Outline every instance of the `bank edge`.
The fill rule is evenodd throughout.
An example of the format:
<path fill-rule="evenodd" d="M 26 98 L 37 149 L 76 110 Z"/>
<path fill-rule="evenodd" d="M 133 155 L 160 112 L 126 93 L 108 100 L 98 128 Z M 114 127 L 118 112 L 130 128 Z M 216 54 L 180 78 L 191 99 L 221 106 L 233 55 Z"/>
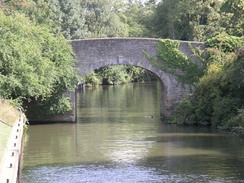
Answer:
<path fill-rule="evenodd" d="M 18 183 L 19 181 L 19 175 L 20 163 L 23 147 L 22 149 L 23 143 L 23 136 L 24 132 L 25 116 L 23 113 L 20 113 L 19 119 L 15 122 L 12 128 L 8 142 L 4 152 L 3 155 L 2 161 L 0 165 L 0 183 Z"/>

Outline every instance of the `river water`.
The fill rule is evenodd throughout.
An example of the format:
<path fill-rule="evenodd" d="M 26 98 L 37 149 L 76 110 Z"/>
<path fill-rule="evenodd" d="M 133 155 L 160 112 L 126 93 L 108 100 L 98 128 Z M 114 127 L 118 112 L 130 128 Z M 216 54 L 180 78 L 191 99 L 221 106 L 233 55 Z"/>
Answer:
<path fill-rule="evenodd" d="M 74 124 L 60 124 L 30 125 L 25 138 L 24 154 L 22 164 L 22 169 L 20 178 L 22 183 L 124 183 L 199 182 L 244 182 L 244 139 L 217 132 L 208 128 L 192 127 L 186 127 L 163 124 L 160 120 L 160 88 L 159 83 L 147 83 L 143 84 L 128 84 L 120 86 L 106 86 L 94 88 L 86 88 L 82 94 L 78 94 L 78 123 Z M 151 119 L 149 116 L 155 116 Z"/>

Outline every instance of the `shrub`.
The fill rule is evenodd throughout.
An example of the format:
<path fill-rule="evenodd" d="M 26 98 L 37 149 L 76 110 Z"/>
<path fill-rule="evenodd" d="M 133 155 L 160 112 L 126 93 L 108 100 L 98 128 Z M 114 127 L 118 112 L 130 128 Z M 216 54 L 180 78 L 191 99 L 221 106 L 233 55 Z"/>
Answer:
<path fill-rule="evenodd" d="M 232 52 L 236 50 L 236 45 L 239 45 L 242 40 L 241 39 L 233 45 L 229 44 L 219 44 L 216 42 L 217 46 L 211 48 L 207 48 L 208 53 L 210 54 L 207 60 L 207 68 L 204 75 L 198 80 L 194 93 L 187 98 L 181 101 L 181 103 L 177 107 L 171 120 L 173 123 L 208 125 L 228 130 L 240 134 L 244 134 L 244 114 L 243 110 L 244 92 L 244 74 L 243 49 L 239 49 L 237 52 Z M 215 38 L 211 38 L 218 41 L 219 37 Z M 227 40 L 222 42 L 224 43 L 228 42 Z"/>
<path fill-rule="evenodd" d="M 60 35 L 55 35 L 50 33 L 49 29 L 41 26 L 35 25 L 28 20 L 24 15 L 17 14 L 13 17 L 4 15 L 3 13 L 0 13 L 0 95 L 7 99 L 17 99 L 20 101 L 38 101 L 41 103 L 45 101 L 50 101 L 54 95 L 61 99 L 63 92 L 74 89 L 77 81 L 77 76 L 74 67 L 74 58 L 71 47 L 67 41 Z M 53 104 L 59 100 L 54 100 L 53 102 L 49 102 L 48 105 L 53 105 L 53 109 L 58 106 Z M 62 109 L 66 111 L 69 107 L 67 106 Z M 59 109 L 58 111 L 63 111 Z"/>
<path fill-rule="evenodd" d="M 213 47 L 217 48 L 223 52 L 225 53 L 232 52 L 233 52 L 243 45 L 243 37 L 229 36 L 228 34 L 224 33 L 222 33 L 217 36 L 207 40 L 205 43 L 207 47 Z"/>

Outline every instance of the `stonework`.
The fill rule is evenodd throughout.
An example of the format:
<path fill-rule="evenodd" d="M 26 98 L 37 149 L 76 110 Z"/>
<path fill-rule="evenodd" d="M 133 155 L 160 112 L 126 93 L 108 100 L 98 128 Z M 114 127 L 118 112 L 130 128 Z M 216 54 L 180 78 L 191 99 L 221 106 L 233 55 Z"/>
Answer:
<path fill-rule="evenodd" d="M 75 56 L 77 61 L 76 65 L 78 69 L 78 74 L 82 77 L 90 72 L 105 66 L 114 65 L 131 65 L 141 67 L 153 73 L 157 76 L 161 83 L 162 92 L 161 97 L 161 111 L 162 115 L 166 118 L 170 117 L 174 109 L 181 99 L 183 98 L 193 90 L 192 86 L 183 84 L 178 82 L 173 75 L 172 75 L 152 66 L 149 60 L 145 58 L 143 51 L 145 51 L 152 56 L 156 56 L 155 44 L 159 42 L 159 39 L 139 38 L 104 38 L 100 39 L 89 39 L 75 40 L 71 42 Z M 200 42 L 196 42 L 180 41 L 180 51 L 192 59 L 193 62 L 197 59 L 192 55 L 192 53 L 189 42 L 193 48 L 196 47 L 203 48 L 204 44 Z"/>
<path fill-rule="evenodd" d="M 86 39 L 76 40 L 70 41 L 77 61 L 76 64 L 79 76 L 84 76 L 90 72 L 105 66 L 114 65 L 128 65 L 137 66 L 145 69 L 155 74 L 159 80 L 161 84 L 161 113 L 164 118 L 170 117 L 175 108 L 182 98 L 183 98 L 187 95 L 193 90 L 192 86 L 180 83 L 176 80 L 174 76 L 159 69 L 151 65 L 151 62 L 145 57 L 143 52 L 145 51 L 152 56 L 156 56 L 155 44 L 159 42 L 159 39 L 141 38 L 101 38 L 99 39 Z M 67 93 L 71 100 L 73 108 L 72 110 L 64 114 L 56 116 L 47 116 L 42 119 L 31 120 L 33 121 L 56 122 L 76 122 L 77 117 L 76 108 L 76 97 L 75 92 Z M 180 51 L 190 58 L 194 63 L 197 59 L 192 54 L 191 47 L 196 47 L 203 49 L 205 44 L 198 42 L 180 41 Z"/>

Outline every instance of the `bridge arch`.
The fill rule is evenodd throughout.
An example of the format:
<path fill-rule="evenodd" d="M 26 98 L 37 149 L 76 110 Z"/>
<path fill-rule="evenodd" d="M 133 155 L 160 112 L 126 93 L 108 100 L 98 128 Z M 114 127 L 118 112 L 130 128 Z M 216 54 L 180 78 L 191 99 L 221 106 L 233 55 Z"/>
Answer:
<path fill-rule="evenodd" d="M 118 65 L 130 65 L 140 67 L 145 69 L 155 74 L 158 78 L 161 84 L 161 111 L 162 115 L 166 118 L 170 117 L 174 109 L 181 99 L 187 95 L 191 91 L 192 87 L 178 82 L 174 76 L 159 69 L 153 66 L 149 60 L 145 57 L 143 51 L 145 51 L 154 57 L 156 54 L 155 44 L 159 42 L 159 39 L 137 38 L 103 38 L 101 39 L 87 39 L 75 40 L 71 41 L 74 53 L 77 61 L 76 66 L 78 69 L 78 73 L 80 77 L 84 76 L 90 72 L 105 66 Z M 186 56 L 191 56 L 191 49 L 189 46 L 188 42 L 181 41 L 180 44 L 180 49 Z M 202 46 L 202 43 L 195 42 L 191 42 L 191 46 Z"/>

